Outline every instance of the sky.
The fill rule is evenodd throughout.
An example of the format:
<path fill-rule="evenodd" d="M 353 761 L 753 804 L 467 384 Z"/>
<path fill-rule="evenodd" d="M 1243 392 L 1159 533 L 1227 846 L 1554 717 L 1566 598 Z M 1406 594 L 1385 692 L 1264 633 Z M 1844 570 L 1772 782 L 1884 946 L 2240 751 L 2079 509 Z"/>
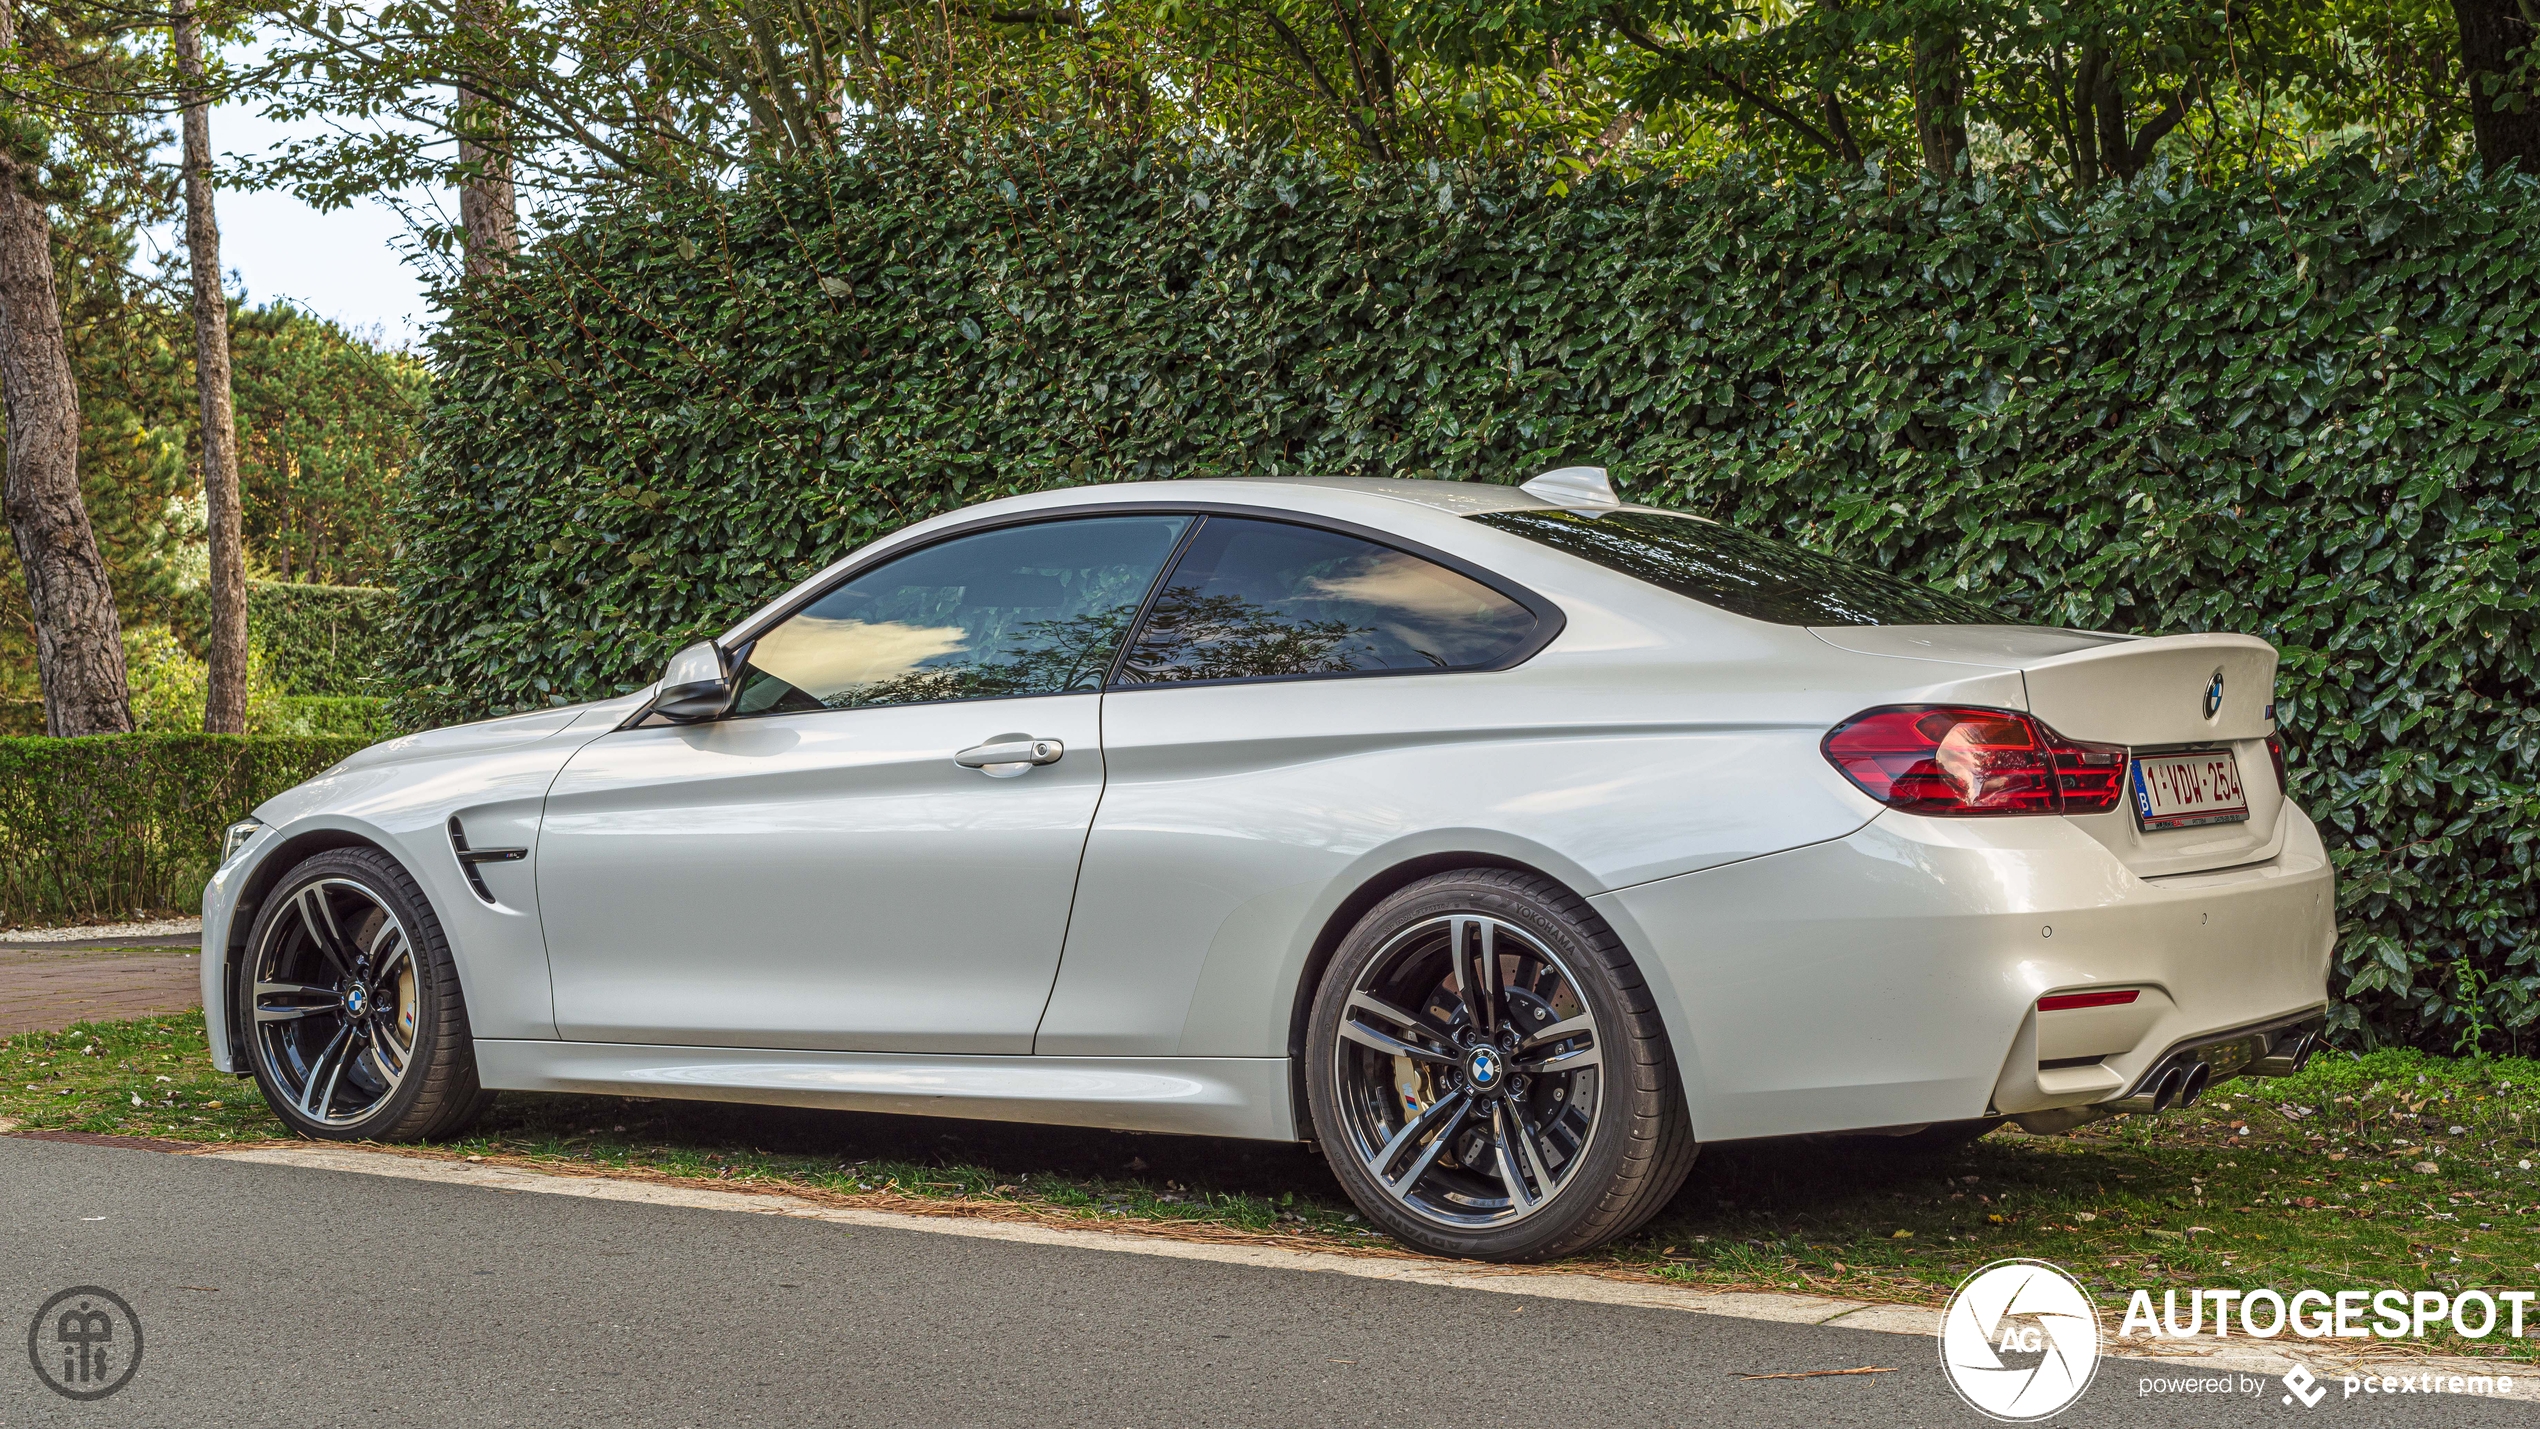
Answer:
<path fill-rule="evenodd" d="M 220 189 L 215 199 L 227 285 L 233 294 L 243 286 L 247 303 L 254 307 L 281 298 L 389 347 L 417 346 L 434 317 L 424 293 L 422 270 L 405 260 L 405 223 L 390 206 L 373 200 L 323 214 L 283 192 Z M 216 171 L 230 166 L 224 156 L 261 154 L 296 132 L 264 119 L 252 105 L 229 104 L 212 110 L 211 132 Z M 181 221 L 151 234 L 154 241 L 181 255 L 184 239 Z M 164 159 L 174 165 L 180 156 L 172 134 Z"/>

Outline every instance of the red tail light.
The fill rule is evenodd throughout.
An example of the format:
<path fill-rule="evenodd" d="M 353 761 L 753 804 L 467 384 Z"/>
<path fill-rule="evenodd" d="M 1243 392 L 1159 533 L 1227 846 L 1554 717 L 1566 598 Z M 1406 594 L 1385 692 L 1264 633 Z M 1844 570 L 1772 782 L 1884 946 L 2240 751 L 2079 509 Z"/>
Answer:
<path fill-rule="evenodd" d="M 2069 740 L 2024 713 L 1971 707 L 1900 706 L 1869 710 L 1835 727 L 1821 744 L 1825 756 L 1859 788 L 1884 804 L 1914 813 L 1938 815 L 2101 813 L 2117 806 L 2124 794 L 2127 753 L 2122 747 Z"/>
<path fill-rule="evenodd" d="M 2265 740 L 2277 782 L 2279 795 L 2289 792 L 2285 747 L 2279 734 L 2270 733 Z"/>

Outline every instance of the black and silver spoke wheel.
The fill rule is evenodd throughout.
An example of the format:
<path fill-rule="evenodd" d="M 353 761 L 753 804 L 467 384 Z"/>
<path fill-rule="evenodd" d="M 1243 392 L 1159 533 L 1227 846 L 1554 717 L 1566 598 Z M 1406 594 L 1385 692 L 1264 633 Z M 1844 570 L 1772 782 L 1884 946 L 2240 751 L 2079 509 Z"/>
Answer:
<path fill-rule="evenodd" d="M 1471 1230 L 1507 1225 L 1537 1212 L 1564 1189 L 1597 1122 L 1600 1055 L 1596 1019 L 1579 995 L 1576 978 L 1557 956 L 1517 925 L 1476 914 L 1450 914 L 1418 922 L 1394 935 L 1356 977 L 1337 1032 L 1335 1076 L 1351 1153 L 1395 1202 L 1442 1227 Z"/>
<path fill-rule="evenodd" d="M 1500 870 L 1472 870 L 1426 878 L 1376 905 L 1345 941 L 1326 973 L 1309 1032 L 1308 1088 L 1318 1134 L 1343 1185 L 1373 1221 L 1403 1240 L 1442 1253 L 1506 1261 L 1566 1254 L 1631 1230 L 1671 1196 L 1695 1154 L 1663 1033 L 1631 961 L 1611 933 L 1575 896 L 1539 876 Z"/>
<path fill-rule="evenodd" d="M 411 938 L 390 907 L 363 885 L 346 878 L 320 878 L 301 884 L 291 896 L 289 915 L 267 924 L 262 944 L 255 949 L 252 1019 L 258 1062 L 302 1117 L 335 1127 L 360 1124 L 395 1092 L 411 1063 L 418 1012 Z"/>
<path fill-rule="evenodd" d="M 477 1087 L 463 1003 L 439 924 L 410 875 L 376 849 L 348 848 L 319 853 L 293 869 L 272 889 L 251 930 L 237 980 L 245 1058 L 276 1115 L 302 1134 L 335 1139 L 420 1139 L 447 1133 L 475 1119 L 489 1097 Z"/>

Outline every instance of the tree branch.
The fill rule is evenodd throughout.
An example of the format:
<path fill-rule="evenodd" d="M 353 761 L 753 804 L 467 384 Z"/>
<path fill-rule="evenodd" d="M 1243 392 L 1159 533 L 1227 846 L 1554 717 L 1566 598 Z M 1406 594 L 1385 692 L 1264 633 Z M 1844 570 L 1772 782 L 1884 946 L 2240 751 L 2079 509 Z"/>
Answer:
<path fill-rule="evenodd" d="M 1858 163 L 1857 154 L 1847 154 L 1843 146 L 1784 106 L 1768 98 L 1722 70 L 1710 60 L 1667 47 L 1639 27 L 1625 20 L 1619 10 L 1609 10 L 1604 17 L 1607 24 L 1632 44 L 1655 56 L 1694 71 L 1701 79 L 1725 89 L 1735 97 L 1783 123 L 1830 154 Z M 1832 112 L 1839 118 L 1839 109 Z"/>

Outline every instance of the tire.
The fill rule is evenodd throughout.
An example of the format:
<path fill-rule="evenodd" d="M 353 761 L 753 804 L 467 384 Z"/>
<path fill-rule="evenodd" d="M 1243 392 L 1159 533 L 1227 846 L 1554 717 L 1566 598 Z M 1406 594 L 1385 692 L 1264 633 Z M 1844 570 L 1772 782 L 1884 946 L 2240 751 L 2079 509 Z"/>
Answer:
<path fill-rule="evenodd" d="M 1634 1230 L 1669 1201 L 1698 1154 L 1666 1034 L 1643 979 L 1618 939 L 1576 894 L 1541 876 L 1499 868 L 1437 874 L 1396 891 L 1364 916 L 1333 955 L 1309 1016 L 1306 1082 L 1311 1114 L 1328 1162 L 1363 1215 L 1402 1242 L 1437 1255 L 1505 1262 L 1539 1261 L 1576 1253 Z"/>
<path fill-rule="evenodd" d="M 232 990 L 245 1015 L 245 1059 L 266 1101 L 282 1121 L 301 1137 L 337 1140 L 424 1141 L 452 1136 L 478 1121 L 494 1095 L 479 1086 L 466 1008 L 444 933 L 420 887 L 396 861 L 373 847 L 346 847 L 319 852 L 293 867 L 268 893 L 251 929 Z"/>

